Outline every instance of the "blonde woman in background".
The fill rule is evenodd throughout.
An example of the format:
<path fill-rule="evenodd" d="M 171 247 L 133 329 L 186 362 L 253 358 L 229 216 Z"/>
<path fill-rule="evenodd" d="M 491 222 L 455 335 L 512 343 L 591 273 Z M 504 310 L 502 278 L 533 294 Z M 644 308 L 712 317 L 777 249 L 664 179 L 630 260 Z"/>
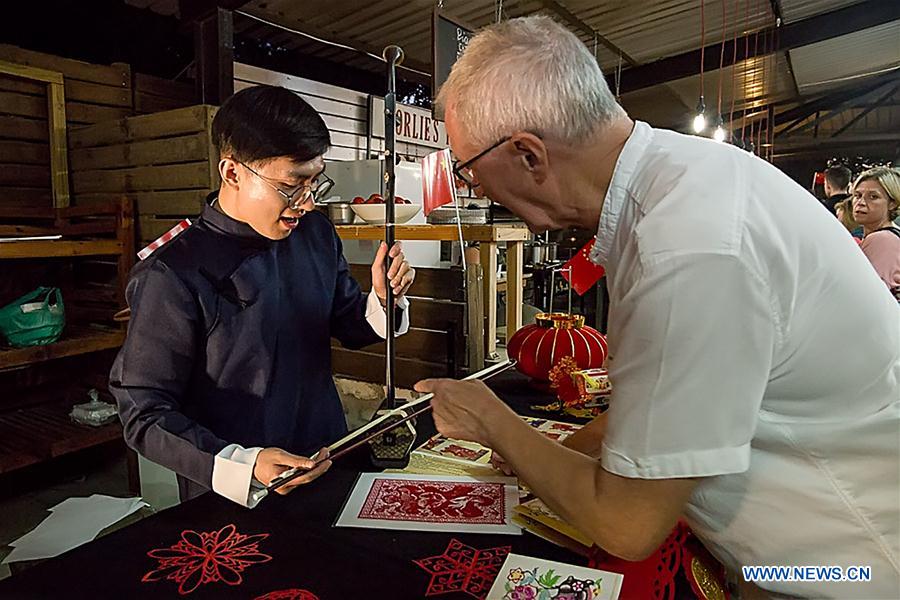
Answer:
<path fill-rule="evenodd" d="M 853 218 L 863 227 L 864 237 L 860 246 L 880 277 L 896 297 L 900 297 L 900 230 L 893 223 L 900 213 L 900 174 L 894 169 L 886 167 L 877 167 L 863 172 L 857 179 L 853 187 Z"/>

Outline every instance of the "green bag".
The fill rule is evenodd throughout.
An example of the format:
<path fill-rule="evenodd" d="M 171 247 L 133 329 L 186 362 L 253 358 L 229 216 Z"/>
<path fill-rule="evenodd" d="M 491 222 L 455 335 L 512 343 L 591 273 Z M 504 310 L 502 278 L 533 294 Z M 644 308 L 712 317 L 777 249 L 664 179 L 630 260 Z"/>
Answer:
<path fill-rule="evenodd" d="M 0 309 L 0 332 L 12 347 L 38 346 L 52 343 L 60 339 L 65 323 L 65 316 L 62 295 L 58 287 L 40 287 Z"/>

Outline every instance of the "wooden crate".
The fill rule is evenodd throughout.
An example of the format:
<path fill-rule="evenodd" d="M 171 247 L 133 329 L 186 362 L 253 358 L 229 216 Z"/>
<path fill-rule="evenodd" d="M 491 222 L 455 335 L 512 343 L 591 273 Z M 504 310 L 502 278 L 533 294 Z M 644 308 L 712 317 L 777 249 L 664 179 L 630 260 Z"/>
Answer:
<path fill-rule="evenodd" d="M 61 75 L 65 101 L 57 104 L 48 103 L 48 87 L 46 83 L 8 74 L 0 75 L 0 206 L 51 206 L 53 202 L 51 175 L 56 174 L 58 187 L 65 193 L 57 193 L 55 206 L 64 206 L 68 201 L 68 185 L 65 170 L 53 169 L 49 132 L 51 128 L 49 116 L 51 104 L 62 128 L 62 108 L 65 113 L 65 125 L 69 128 L 99 121 L 124 117 L 132 113 L 131 72 L 127 65 L 100 66 L 0 44 L 0 61 L 32 70 L 36 69 Z M 63 155 L 58 163 L 63 166 L 66 159 Z M 66 144 L 62 141 L 59 146 L 64 149 Z"/>
<path fill-rule="evenodd" d="M 138 217 L 137 237 L 139 246 L 143 247 L 186 217 L 194 217 L 199 214 L 205 196 L 219 186 L 217 166 L 218 157 L 209 139 L 209 131 L 216 108 L 208 105 L 199 105 L 179 109 L 96 124 L 70 132 L 69 149 L 74 204 L 81 205 L 100 203 L 124 196 L 133 199 Z"/>
<path fill-rule="evenodd" d="M 178 82 L 135 72 L 133 82 L 133 105 L 135 114 L 146 114 L 167 111 L 190 106 L 197 103 L 197 96 L 195 87 L 192 83 Z"/>
<path fill-rule="evenodd" d="M 64 77 L 67 121 L 70 126 L 90 124 L 129 116 L 133 109 L 131 70 L 129 64 L 117 63 L 107 66 L 93 64 L 28 50 L 5 44 L 0 44 L 0 60 L 60 72 Z M 46 119 L 46 102 L 40 98 L 44 93 L 43 89 L 29 84 L 4 79 L 0 84 L 0 112 L 29 121 Z"/>
<path fill-rule="evenodd" d="M 417 277 L 413 289 L 410 330 L 396 339 L 395 378 L 397 386 L 408 388 L 421 379 L 436 377 L 460 377 L 483 368 L 483 352 L 473 354 L 473 350 L 483 348 L 482 305 L 481 266 L 469 264 L 469 272 L 465 274 L 460 270 L 446 269 L 416 268 Z M 373 345 L 357 351 L 343 348 L 336 340 L 332 340 L 332 362 L 335 375 L 368 382 L 385 383 L 385 343 Z M 369 265 L 350 265 L 351 273 L 365 291 L 371 290 L 371 274 Z"/>

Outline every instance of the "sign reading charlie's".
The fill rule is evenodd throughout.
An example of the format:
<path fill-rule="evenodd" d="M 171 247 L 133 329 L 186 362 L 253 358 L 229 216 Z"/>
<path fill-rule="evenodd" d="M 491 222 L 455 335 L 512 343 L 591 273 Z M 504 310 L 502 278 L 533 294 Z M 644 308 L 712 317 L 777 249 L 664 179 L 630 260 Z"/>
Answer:
<path fill-rule="evenodd" d="M 448 146 L 446 130 L 442 121 L 436 120 L 428 110 L 408 105 L 398 103 L 396 107 L 395 132 L 397 141 L 437 148 L 444 148 Z M 384 116 L 385 104 L 383 98 L 376 96 L 370 96 L 369 131 L 370 136 L 374 138 L 384 138 Z"/>
<path fill-rule="evenodd" d="M 474 34 L 472 29 L 434 9 L 432 27 L 432 37 L 433 41 L 432 48 L 432 90 L 435 95 L 443 83 L 449 76 L 452 66 L 465 50 L 471 38 Z M 442 115 L 435 114 L 436 118 L 442 119 Z"/>

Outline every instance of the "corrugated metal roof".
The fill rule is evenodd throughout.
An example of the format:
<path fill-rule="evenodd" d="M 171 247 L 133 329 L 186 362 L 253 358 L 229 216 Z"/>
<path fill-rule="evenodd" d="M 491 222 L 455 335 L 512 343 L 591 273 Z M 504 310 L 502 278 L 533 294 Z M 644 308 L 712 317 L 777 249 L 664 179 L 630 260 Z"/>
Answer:
<path fill-rule="evenodd" d="M 638 3 L 622 1 L 600 3 L 589 0 L 570 0 L 565 3 L 573 12 L 594 29 L 642 63 L 654 61 L 660 58 L 699 48 L 701 44 L 701 8 L 699 0 L 662 0 Z M 754 31 L 774 24 L 774 17 L 768 2 L 737 0 L 718 1 L 706 0 L 704 4 L 705 44 L 714 44 L 722 39 L 723 25 L 723 3 L 725 8 L 725 39 L 732 39 L 736 30 L 739 36 L 747 31 Z"/>
<path fill-rule="evenodd" d="M 735 97 L 735 110 L 742 110 L 746 107 L 752 110 L 771 102 L 783 100 L 794 97 L 795 92 L 784 55 L 780 53 L 739 62 L 735 67 L 728 67 L 722 70 L 722 112 L 726 117 L 731 110 L 731 99 Z M 669 82 L 668 86 L 690 107 L 696 106 L 700 87 L 700 75 Z M 716 114 L 718 105 L 719 70 L 704 76 L 704 91 L 705 103 L 711 114 Z"/>
<path fill-rule="evenodd" d="M 431 18 L 434 2 L 423 0 L 382 0 L 365 4 L 343 0 L 309 0 L 302 2 L 291 0 L 253 0 L 244 7 L 247 12 L 267 19 L 271 19 L 289 27 L 314 30 L 334 39 L 380 48 L 388 44 L 401 45 L 408 58 L 423 64 L 429 64 L 431 59 Z M 458 0 L 444 4 L 447 13 L 477 28 L 495 21 L 495 3 L 490 0 Z M 541 8 L 537 0 L 526 0 L 509 4 L 504 12 L 508 18 L 536 12 Z"/>
<path fill-rule="evenodd" d="M 736 110 L 755 109 L 771 101 L 781 102 L 829 89 L 822 81 L 857 75 L 896 64 L 900 55 L 900 21 L 790 51 L 790 57 L 799 87 L 798 91 L 785 53 L 745 61 L 723 71 L 723 114 L 731 111 L 733 73 Z M 403 46 L 408 64 L 427 72 L 431 61 L 431 18 L 434 0 L 381 0 L 364 4 L 349 0 L 251 0 L 243 9 L 250 14 L 333 41 L 337 41 L 378 54 L 387 43 Z M 555 0 L 576 17 L 642 64 L 701 47 L 700 0 L 605 0 Z M 633 115 L 660 125 L 679 126 L 680 114 L 690 115 L 699 95 L 699 75 L 624 95 L 622 102 Z M 750 47 L 757 43 L 751 33 L 773 25 L 775 20 L 769 0 L 705 0 L 705 44 L 714 45 L 722 39 L 724 6 L 726 40 L 751 31 Z M 332 47 L 306 38 L 282 32 L 236 17 L 234 26 L 246 35 L 267 38 L 271 43 L 360 68 L 381 72 L 381 63 L 358 52 Z M 449 15 L 476 28 L 495 22 L 495 0 L 445 0 L 443 10 Z M 790 23 L 854 4 L 861 0 L 779 0 L 785 22 Z M 543 0 L 505 0 L 504 19 L 542 12 L 563 21 Z M 704 76 L 706 104 L 712 113 L 717 109 L 719 72 L 713 70 Z M 596 54 L 605 72 L 612 72 L 620 59 L 600 43 Z M 880 108 L 854 126 L 864 127 L 879 118 Z M 568 24 L 590 48 L 594 37 Z"/>
<path fill-rule="evenodd" d="M 780 5 L 783 19 L 785 23 L 790 23 L 801 20 L 820 14 L 840 9 L 858 3 L 863 0 L 781 0 Z M 887 2 L 895 1 L 897 0 L 883 0 Z"/>
<path fill-rule="evenodd" d="M 854 78 L 886 69 L 900 67 L 900 21 L 895 21 L 814 44 L 791 50 L 790 54 L 795 73 L 796 80 L 802 94 L 806 95 L 845 85 Z"/>

